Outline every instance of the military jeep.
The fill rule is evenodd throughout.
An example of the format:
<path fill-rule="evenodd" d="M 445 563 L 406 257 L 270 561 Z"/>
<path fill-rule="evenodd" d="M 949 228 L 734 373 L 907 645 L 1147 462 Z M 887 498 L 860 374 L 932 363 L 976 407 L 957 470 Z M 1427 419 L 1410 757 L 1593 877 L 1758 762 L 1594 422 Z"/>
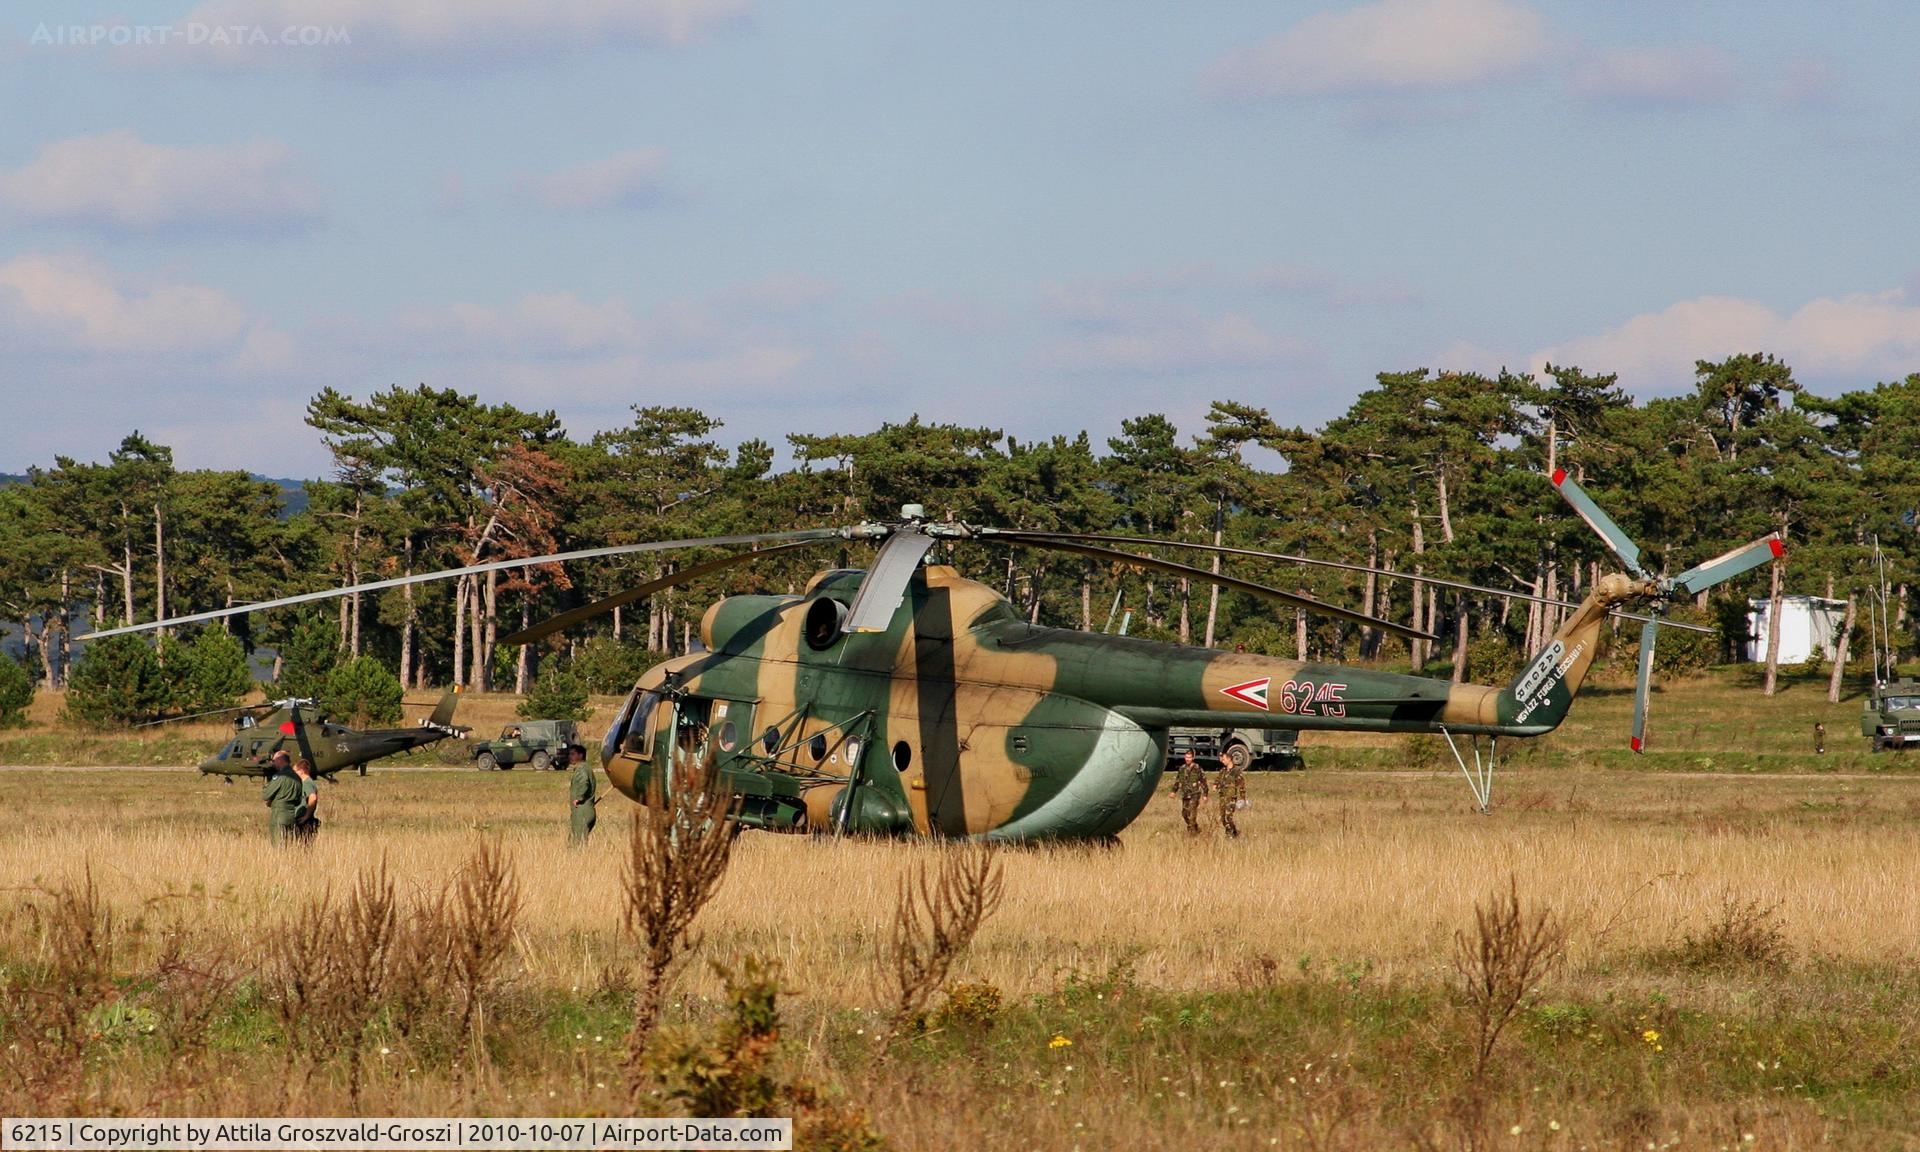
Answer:
<path fill-rule="evenodd" d="M 1201 761 L 1217 763 L 1223 767 L 1232 764 L 1244 769 L 1292 770 L 1304 767 L 1304 761 L 1298 747 L 1298 731 L 1286 729 L 1267 730 L 1231 728 L 1174 728 L 1169 731 L 1167 750 L 1169 766 L 1177 765 L 1190 748 Z"/>
<path fill-rule="evenodd" d="M 1920 747 L 1920 682 L 1906 677 L 1888 682 L 1877 682 L 1863 701 L 1861 724 L 1862 735 L 1871 739 L 1873 752 L 1904 751 L 1911 747 Z"/>
<path fill-rule="evenodd" d="M 497 739 L 478 742 L 472 746 L 473 766 L 482 771 L 505 770 L 526 763 L 537 770 L 558 770 L 569 767 L 564 753 L 568 745 L 581 742 L 576 722 L 569 720 L 552 721 L 525 721 L 507 725 Z"/>

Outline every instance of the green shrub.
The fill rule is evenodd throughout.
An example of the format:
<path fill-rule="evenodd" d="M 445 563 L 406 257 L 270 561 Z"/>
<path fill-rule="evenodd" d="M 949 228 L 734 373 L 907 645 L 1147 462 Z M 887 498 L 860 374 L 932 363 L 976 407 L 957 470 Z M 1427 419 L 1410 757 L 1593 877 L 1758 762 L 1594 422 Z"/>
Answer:
<path fill-rule="evenodd" d="M 1469 641 L 1467 656 L 1467 678 L 1481 684 L 1505 684 L 1516 676 L 1526 655 L 1516 641 L 1496 630 Z"/>
<path fill-rule="evenodd" d="M 173 684 L 173 706 L 187 712 L 202 712 L 231 707 L 253 687 L 245 651 L 237 639 L 220 628 L 205 628 L 191 642 L 168 647 L 167 673 Z"/>
<path fill-rule="evenodd" d="M 376 657 L 364 655 L 337 666 L 328 676 L 324 684 L 324 697 L 330 706 L 356 726 L 398 723 L 401 718 L 402 687 L 394 674 Z"/>
<path fill-rule="evenodd" d="M 565 720 L 584 721 L 592 715 L 592 709 L 588 703 L 588 685 L 584 676 L 555 660 L 544 670 L 530 691 L 517 707 L 517 714 L 526 719 Z"/>
<path fill-rule="evenodd" d="M 26 724 L 25 712 L 32 702 L 36 689 L 36 682 L 18 662 L 0 655 L 0 728 L 20 727 Z"/>
<path fill-rule="evenodd" d="M 615 640 L 611 635 L 600 635 L 589 639 L 574 652 L 571 667 L 584 678 L 591 692 L 605 695 L 626 694 L 648 667 L 665 659 L 664 655 L 652 652 L 642 646 Z"/>
<path fill-rule="evenodd" d="M 295 623 L 287 639 L 279 648 L 280 666 L 276 686 L 278 693 L 292 697 L 319 697 L 324 693 L 327 680 L 340 660 L 338 627 L 318 615 L 307 615 Z"/>
<path fill-rule="evenodd" d="M 946 989 L 946 1000 L 933 1014 L 929 1022 L 931 1028 L 968 1032 L 984 1032 L 990 1030 L 998 1020 L 1002 1007 L 1002 992 L 997 986 L 987 982 L 974 983 L 960 982 Z"/>
<path fill-rule="evenodd" d="M 154 648 L 142 636 L 120 635 L 89 643 L 73 667 L 63 714 L 71 720 L 94 725 L 127 724 L 157 717 L 173 704 L 173 685 Z"/>

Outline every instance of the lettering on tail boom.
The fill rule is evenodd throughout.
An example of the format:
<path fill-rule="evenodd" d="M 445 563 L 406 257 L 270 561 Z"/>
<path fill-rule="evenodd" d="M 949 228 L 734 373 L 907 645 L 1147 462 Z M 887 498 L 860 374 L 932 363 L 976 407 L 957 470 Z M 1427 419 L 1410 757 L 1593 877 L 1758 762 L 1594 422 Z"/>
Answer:
<path fill-rule="evenodd" d="M 1540 654 L 1521 681 L 1514 696 L 1525 705 L 1516 718 L 1516 723 L 1524 724 L 1536 709 L 1546 702 L 1585 649 L 1587 643 L 1583 640 L 1567 651 L 1563 642 L 1557 640 Z"/>
<path fill-rule="evenodd" d="M 1309 680 L 1286 680 L 1275 690 L 1269 676 L 1220 688 L 1221 693 L 1241 703 L 1266 711 L 1273 711 L 1276 703 L 1279 711 L 1288 714 L 1322 715 L 1332 717 L 1346 716 L 1343 695 L 1348 686 L 1344 683 L 1316 682 Z M 1277 693 L 1277 702 L 1272 698 Z"/>

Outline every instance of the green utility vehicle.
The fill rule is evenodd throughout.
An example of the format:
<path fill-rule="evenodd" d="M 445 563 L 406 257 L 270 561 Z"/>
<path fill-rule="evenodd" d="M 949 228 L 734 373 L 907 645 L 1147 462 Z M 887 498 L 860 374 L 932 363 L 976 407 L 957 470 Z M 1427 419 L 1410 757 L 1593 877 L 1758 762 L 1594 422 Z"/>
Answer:
<path fill-rule="evenodd" d="M 1294 770 L 1304 767 L 1304 761 L 1298 747 L 1298 732 L 1290 729 L 1170 728 L 1167 748 L 1169 765 L 1178 764 L 1190 748 L 1199 760 L 1215 762 L 1224 767 L 1232 763 L 1244 769 Z"/>
<path fill-rule="evenodd" d="M 1920 744 L 1920 682 L 1909 677 L 1883 682 L 1877 682 L 1863 700 L 1861 723 L 1862 735 L 1871 739 L 1873 751 L 1901 751 Z"/>
<path fill-rule="evenodd" d="M 481 771 L 505 770 L 526 763 L 537 770 L 568 768 L 564 752 L 568 745 L 581 742 L 576 722 L 569 720 L 550 721 L 525 721 L 507 725 L 498 738 L 473 744 L 472 752 L 475 767 Z"/>

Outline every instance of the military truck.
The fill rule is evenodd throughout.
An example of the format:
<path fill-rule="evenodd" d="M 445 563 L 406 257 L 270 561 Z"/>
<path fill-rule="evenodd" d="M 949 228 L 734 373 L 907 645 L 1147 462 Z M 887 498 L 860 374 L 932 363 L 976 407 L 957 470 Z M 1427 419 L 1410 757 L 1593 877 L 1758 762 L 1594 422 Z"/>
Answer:
<path fill-rule="evenodd" d="M 1920 680 L 1902 678 L 1884 682 L 1878 682 L 1863 700 L 1861 724 L 1862 735 L 1871 738 L 1873 751 L 1901 751 L 1920 744 Z"/>
<path fill-rule="evenodd" d="M 1247 769 L 1291 770 L 1304 767 L 1304 761 L 1298 747 L 1298 731 L 1284 729 L 1266 730 L 1230 728 L 1174 728 L 1169 731 L 1168 748 L 1168 765 L 1179 763 L 1190 748 L 1199 760 L 1227 766 L 1230 762 Z"/>
<path fill-rule="evenodd" d="M 559 770 L 569 767 L 563 753 L 568 745 L 581 742 L 576 722 L 569 720 L 525 721 L 507 725 L 497 739 L 478 742 L 472 746 L 473 766 L 482 771 L 505 770 L 526 763 L 537 770 Z"/>

